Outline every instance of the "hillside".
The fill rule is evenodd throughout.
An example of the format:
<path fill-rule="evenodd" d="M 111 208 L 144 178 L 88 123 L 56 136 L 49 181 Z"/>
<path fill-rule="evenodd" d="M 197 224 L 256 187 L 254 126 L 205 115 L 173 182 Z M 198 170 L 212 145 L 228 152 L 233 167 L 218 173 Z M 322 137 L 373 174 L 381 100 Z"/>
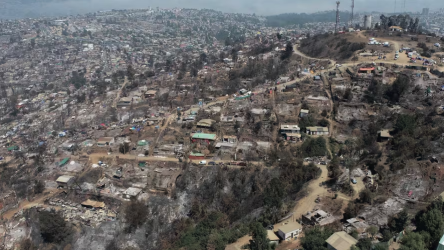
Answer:
<path fill-rule="evenodd" d="M 366 48 L 366 40 L 353 34 L 321 34 L 302 40 L 299 49 L 302 52 L 311 57 L 322 58 L 329 58 L 339 60 L 343 60 L 351 58 L 354 51 L 362 50 Z"/>

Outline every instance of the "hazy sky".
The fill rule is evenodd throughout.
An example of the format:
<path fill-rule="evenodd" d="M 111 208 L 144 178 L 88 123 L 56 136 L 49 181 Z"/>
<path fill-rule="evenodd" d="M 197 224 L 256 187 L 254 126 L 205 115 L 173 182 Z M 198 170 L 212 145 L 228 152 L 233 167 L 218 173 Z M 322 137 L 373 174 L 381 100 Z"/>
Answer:
<path fill-rule="evenodd" d="M 81 14 L 98 10 L 117 9 L 144 8 L 153 7 L 169 8 L 176 7 L 199 8 L 206 8 L 229 12 L 254 13 L 262 15 L 269 15 L 282 13 L 301 12 L 314 12 L 335 9 L 335 0 L 62 0 L 49 0 L 52 2 L 35 4 L 35 3 L 23 5 L 21 4 L 10 4 L 5 8 L 0 8 L 0 18 L 7 18 L 16 15 L 20 17 L 40 15 L 60 15 Z M 375 11 L 394 12 L 395 0 L 355 0 L 355 11 Z M 444 0 L 405 0 L 405 11 L 421 11 L 425 6 L 434 9 L 444 8 Z M 351 0 L 342 1 L 340 8 L 342 10 L 350 10 Z M 404 9 L 404 0 L 397 0 L 397 11 L 402 12 Z M 17 2 L 17 0 L 6 0 L 9 2 Z M 0 3 L 5 0 L 0 0 Z"/>

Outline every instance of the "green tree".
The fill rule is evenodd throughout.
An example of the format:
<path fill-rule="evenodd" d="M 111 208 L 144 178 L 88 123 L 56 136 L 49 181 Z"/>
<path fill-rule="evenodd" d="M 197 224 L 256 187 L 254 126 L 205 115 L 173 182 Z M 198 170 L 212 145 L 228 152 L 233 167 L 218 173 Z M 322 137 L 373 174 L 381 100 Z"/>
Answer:
<path fill-rule="evenodd" d="M 417 223 L 417 230 L 422 231 L 428 232 L 429 233 L 431 238 L 431 242 L 437 242 L 441 238 L 444 233 L 444 220 L 443 215 L 441 211 L 437 209 L 431 209 L 423 214 L 419 217 L 419 221 Z"/>
<path fill-rule="evenodd" d="M 267 233 L 264 227 L 258 222 L 253 222 L 250 227 L 252 237 L 252 241 L 251 239 L 250 242 L 249 246 L 251 250 L 267 250 L 271 249 L 269 242 L 269 240 L 267 237 Z"/>
<path fill-rule="evenodd" d="M 301 238 L 301 244 L 304 249 L 317 250 L 327 250 L 326 240 L 335 232 L 332 229 L 328 228 L 322 228 L 317 226 L 315 227 L 310 229 L 306 229 L 304 237 Z"/>
<path fill-rule="evenodd" d="M 420 233 L 412 232 L 406 232 L 406 233 L 401 240 L 401 245 L 400 250 L 426 250 L 427 248 L 423 237 Z"/>
<path fill-rule="evenodd" d="M 390 101 L 395 102 L 399 102 L 400 98 L 405 92 L 408 88 L 410 84 L 410 80 L 408 76 L 404 75 L 398 75 L 398 76 L 394 83 L 389 87 L 385 93 L 386 96 Z"/>
<path fill-rule="evenodd" d="M 409 134 L 412 134 L 416 126 L 416 119 L 414 115 L 404 114 L 402 114 L 398 116 L 395 126 L 396 131 L 399 132 L 405 132 Z"/>
<path fill-rule="evenodd" d="M 373 239 L 379 231 L 379 228 L 375 226 L 371 226 L 365 231 L 370 234 Z"/>
<path fill-rule="evenodd" d="M 359 194 L 359 197 L 362 203 L 363 202 L 368 203 L 368 204 L 372 204 L 374 194 L 373 196 L 373 194 L 370 190 L 366 189 L 362 190 Z"/>
<path fill-rule="evenodd" d="M 363 239 L 359 239 L 357 245 L 356 243 L 356 247 L 357 247 L 361 250 L 372 250 L 372 246 L 371 239 L 369 238 L 361 238 Z"/>
<path fill-rule="evenodd" d="M 392 231 L 393 230 L 395 232 L 399 232 L 403 231 L 406 227 L 410 219 L 408 214 L 406 210 L 404 209 L 395 216 L 390 222 L 389 225 Z"/>

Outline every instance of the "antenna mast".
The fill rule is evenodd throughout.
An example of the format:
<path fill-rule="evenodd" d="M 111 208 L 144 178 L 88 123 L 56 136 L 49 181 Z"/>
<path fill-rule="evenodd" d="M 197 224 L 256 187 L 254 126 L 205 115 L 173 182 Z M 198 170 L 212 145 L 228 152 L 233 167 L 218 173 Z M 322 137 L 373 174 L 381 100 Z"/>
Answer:
<path fill-rule="evenodd" d="M 350 22 L 350 26 L 353 27 L 354 10 L 354 0 L 352 0 L 351 11 Z"/>
<path fill-rule="evenodd" d="M 340 18 L 339 15 L 339 9 L 340 1 L 337 1 L 336 4 L 337 5 L 336 12 L 336 18 L 335 33 L 339 32 L 338 31 L 338 26 Z"/>

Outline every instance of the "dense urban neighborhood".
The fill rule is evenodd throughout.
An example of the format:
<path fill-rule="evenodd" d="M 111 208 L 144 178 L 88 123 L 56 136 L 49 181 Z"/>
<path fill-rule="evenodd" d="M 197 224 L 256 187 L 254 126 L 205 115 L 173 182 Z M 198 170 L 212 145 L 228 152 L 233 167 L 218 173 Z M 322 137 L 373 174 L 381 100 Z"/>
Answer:
<path fill-rule="evenodd" d="M 444 12 L 425 8 L 421 12 L 398 15 L 354 13 L 340 20 L 338 10 L 335 19 L 328 20 L 330 12 L 313 14 L 319 21 L 314 22 L 299 13 L 265 17 L 253 14 L 232 14 L 211 10 L 152 8 L 148 9 L 100 11 L 83 15 L 0 20 L 0 249 L 127 250 L 140 249 L 295 250 L 444 249 L 444 48 Z"/>

